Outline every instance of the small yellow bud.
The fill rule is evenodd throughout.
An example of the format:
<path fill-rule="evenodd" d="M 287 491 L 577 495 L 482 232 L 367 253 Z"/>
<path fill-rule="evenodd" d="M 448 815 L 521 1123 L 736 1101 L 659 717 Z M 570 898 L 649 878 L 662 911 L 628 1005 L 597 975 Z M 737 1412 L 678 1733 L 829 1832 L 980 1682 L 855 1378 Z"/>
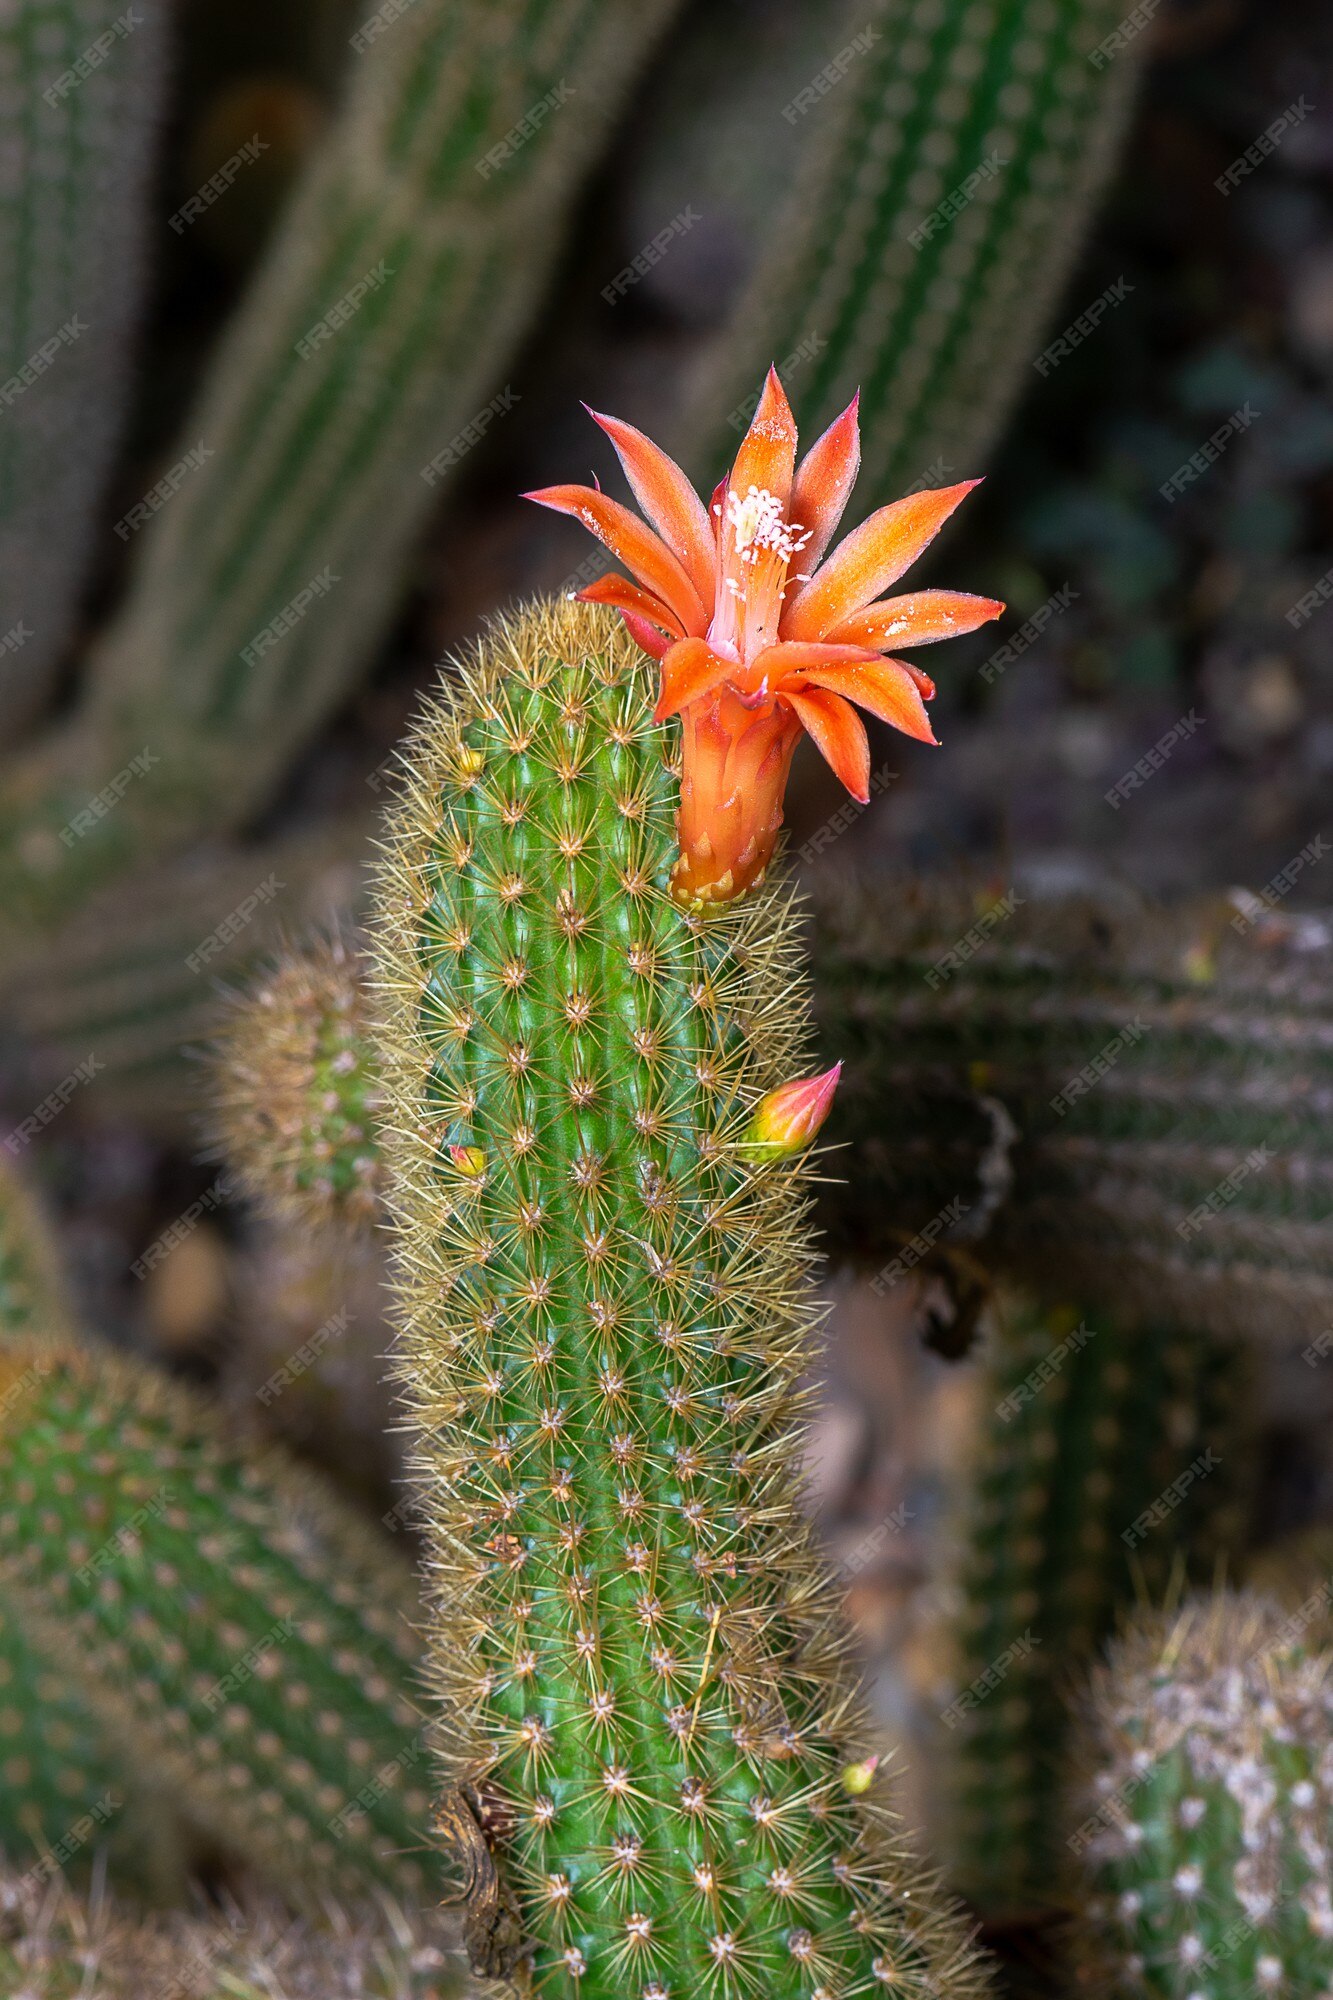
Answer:
<path fill-rule="evenodd" d="M 852 1796 L 862 1796 L 870 1789 L 880 1758 L 876 1755 L 861 1762 L 848 1765 L 843 1769 L 841 1777 L 844 1790 Z"/>

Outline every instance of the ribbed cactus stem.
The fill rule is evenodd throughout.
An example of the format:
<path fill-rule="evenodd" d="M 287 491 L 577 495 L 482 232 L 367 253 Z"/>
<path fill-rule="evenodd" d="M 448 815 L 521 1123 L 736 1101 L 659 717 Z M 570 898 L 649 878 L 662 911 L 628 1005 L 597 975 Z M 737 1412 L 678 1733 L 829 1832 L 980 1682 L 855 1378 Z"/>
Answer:
<path fill-rule="evenodd" d="M 219 1142 L 244 1189 L 271 1213 L 296 1224 L 361 1226 L 374 1220 L 378 1211 L 379 1154 L 372 1129 L 380 1091 L 366 1013 L 365 989 L 354 947 L 335 935 L 286 955 L 233 1012 L 218 1046 L 216 1123 Z"/>
<path fill-rule="evenodd" d="M 833 1592 L 793 1504 L 799 1378 L 811 1355 L 800 1161 L 747 1167 L 736 1143 L 761 1095 L 811 1067 L 791 915 L 780 888 L 702 920 L 668 898 L 676 792 L 666 733 L 651 726 L 650 668 L 610 614 L 562 604 L 498 627 L 406 749 L 411 788 L 395 814 L 380 894 L 404 1324 L 401 1370 L 415 1419 L 436 1586 L 431 1670 L 438 1701 L 463 1732 L 445 1773 L 477 1787 L 543 1993 L 587 2000 L 763 1993 L 774 1997 L 967 1990 L 963 1935 L 898 1856 L 877 1797 L 852 1798 L 840 1776 L 862 1735 Z M 483 1937 L 476 1959 L 499 1969 Z"/>
<path fill-rule="evenodd" d="M 1027 381 L 1124 122 L 1143 38 L 1108 61 L 1096 46 L 1124 20 L 1120 0 L 1000 0 L 983 8 L 903 6 L 880 0 L 829 19 L 828 56 L 841 66 L 831 89 L 826 68 L 785 108 L 789 123 L 806 138 L 761 258 L 704 370 L 681 429 L 694 461 L 707 468 L 728 444 L 716 414 L 737 408 L 770 359 L 793 354 L 801 370 L 791 383 L 805 421 L 826 424 L 859 384 L 862 392 L 863 476 L 869 496 L 879 501 L 978 466 L 1011 402 Z"/>
<path fill-rule="evenodd" d="M 415 1897 L 440 1884 L 443 1872 L 431 1850 L 424 1736 L 414 1695 L 420 1648 L 410 1622 L 417 1598 L 410 1572 L 315 1480 L 273 1452 L 244 1448 L 211 1411 L 180 1387 L 118 1357 L 15 1336 L 0 1354 L 0 1593 L 25 1642 L 95 1721 L 134 1784 L 145 1775 L 176 1786 L 200 1826 L 293 1892 L 367 1895 L 378 1885 Z"/>
<path fill-rule="evenodd" d="M 1297 1621 L 1263 1597 L 1221 1594 L 1140 1624 L 1113 1647 L 1109 1664 L 1097 1674 L 1086 1721 L 1087 1776 L 1068 1841 L 1086 1870 L 1085 1951 L 1090 1980 L 1111 1977 L 1127 1992 L 1178 2000 L 1203 1992 L 1217 2000 L 1326 1992 L 1333 1969 L 1333 1656 L 1309 1652 Z"/>
<path fill-rule="evenodd" d="M 150 214 L 148 190 L 165 68 L 168 12 L 157 0 L 133 10 L 116 0 L 19 0 L 0 17 L 0 69 L 5 91 L 5 146 L 0 168 L 0 734 L 6 738 L 37 713 L 77 622 L 80 588 L 92 551 L 94 513 L 123 421 Z"/>
<path fill-rule="evenodd" d="M 567 0 L 535 17 L 525 0 L 416 0 L 356 54 L 340 114 L 306 172 L 184 430 L 212 453 L 143 532 L 141 564 L 123 609 L 95 653 L 87 701 L 69 730 L 14 775 L 0 806 L 0 823 L 23 832 L 7 846 L 4 904 L 20 940 L 28 922 L 51 923 L 98 885 L 156 853 L 246 822 L 303 740 L 337 703 L 395 612 L 414 539 L 456 464 L 513 402 L 501 372 L 558 250 L 561 212 L 669 10 L 670 0 L 607 8 L 597 0 Z M 62 830 L 147 747 L 156 761 L 124 784 L 116 806 L 66 844 Z"/>
<path fill-rule="evenodd" d="M 986 1362 L 976 1457 L 959 1506 L 961 1600 L 955 1697 L 944 1711 L 944 1745 L 952 1766 L 951 1875 L 974 1903 L 990 1914 L 1011 1916 L 1060 1903 L 1068 1885 L 1069 1857 L 1062 1843 L 1062 1813 L 1068 1778 L 1068 1691 L 1127 1606 L 1164 1594 L 1174 1577 L 1210 1581 L 1217 1560 L 1244 1545 L 1249 1481 L 1245 1410 L 1252 1394 L 1252 1374 L 1237 1350 L 1149 1322 L 1115 1323 L 1099 1312 L 1044 1311 L 1003 1299 Z"/>
<path fill-rule="evenodd" d="M 1315 1338 L 1333 1319 L 1333 1237 L 1329 1229 L 1328 1105 L 1333 1099 L 1333 963 L 1323 921 L 1276 917 L 1248 924 L 1222 896 L 1171 909 L 1149 907 L 1125 891 L 1051 897 L 1000 883 L 969 893 L 925 882 L 909 893 L 824 877 L 816 903 L 817 1006 L 824 1052 L 846 1065 L 830 1135 L 852 1147 L 835 1220 L 852 1244 L 882 1244 L 886 1217 L 907 1237 L 927 1226 L 965 1239 L 989 1228 L 988 1253 L 1045 1285 L 1180 1323 L 1283 1341 Z M 882 1282 L 898 1270 L 888 1244 Z"/>

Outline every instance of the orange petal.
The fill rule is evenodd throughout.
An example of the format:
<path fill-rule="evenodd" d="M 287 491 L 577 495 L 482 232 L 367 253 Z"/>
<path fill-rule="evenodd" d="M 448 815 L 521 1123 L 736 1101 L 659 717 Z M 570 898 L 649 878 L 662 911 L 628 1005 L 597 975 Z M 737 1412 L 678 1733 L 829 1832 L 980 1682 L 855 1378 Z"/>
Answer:
<path fill-rule="evenodd" d="M 809 672 L 809 682 L 854 702 L 910 736 L 932 744 L 936 742 L 915 678 L 904 663 L 876 657 L 873 663 L 853 662 L 814 666 Z"/>
<path fill-rule="evenodd" d="M 876 511 L 841 542 L 807 584 L 787 602 L 782 621 L 782 637 L 815 641 L 827 638 L 836 626 L 866 606 L 916 560 L 969 491 L 980 482 L 966 481 L 951 487 L 911 495 Z"/>
<path fill-rule="evenodd" d="M 940 590 L 926 590 L 918 593 L 879 600 L 841 620 L 828 636 L 837 641 L 867 646 L 880 650 L 931 643 L 970 632 L 999 615 L 1005 607 L 1002 602 L 973 594 Z"/>
<path fill-rule="evenodd" d="M 810 688 L 800 692 L 784 690 L 782 698 L 792 709 L 838 777 L 859 802 L 866 803 L 869 798 L 869 747 L 865 729 L 854 709 L 835 693 L 816 688 Z"/>
<path fill-rule="evenodd" d="M 653 720 L 660 722 L 679 712 L 682 708 L 713 691 L 736 670 L 736 664 L 713 651 L 703 639 L 690 637 L 671 645 L 662 658 L 661 688 Z"/>
<path fill-rule="evenodd" d="M 702 634 L 708 623 L 700 597 L 684 567 L 663 541 L 628 509 L 597 490 L 573 483 L 541 489 L 521 496 L 553 510 L 573 516 L 610 549 L 646 588 L 672 610 L 682 631 Z"/>
<path fill-rule="evenodd" d="M 685 568 L 707 612 L 711 614 L 715 584 L 716 542 L 705 507 L 680 466 L 644 434 L 629 423 L 589 410 L 590 415 L 611 440 L 641 510 Z"/>
<path fill-rule="evenodd" d="M 751 485 L 774 493 L 785 507 L 791 495 L 797 438 L 795 421 L 775 368 L 770 367 L 753 419 L 737 453 L 728 481 L 731 491 L 743 498 Z"/>
<path fill-rule="evenodd" d="M 606 605 L 619 610 L 633 613 L 642 620 L 647 620 L 659 627 L 673 640 L 684 636 L 673 613 L 651 593 L 612 572 L 575 593 L 578 601 Z"/>
<path fill-rule="evenodd" d="M 645 619 L 629 611 L 622 611 L 622 619 L 627 629 L 641 649 L 655 660 L 660 661 L 674 642 L 671 638 Z"/>
<path fill-rule="evenodd" d="M 860 468 L 858 393 L 841 415 L 829 426 L 804 457 L 796 471 L 789 511 L 790 518 L 810 531 L 811 538 L 801 552 L 802 568 L 811 572 L 824 553 L 841 518 Z"/>
<path fill-rule="evenodd" d="M 758 685 L 765 682 L 774 692 L 782 689 L 786 680 L 812 676 L 819 667 L 862 661 L 873 662 L 880 660 L 879 653 L 868 647 L 819 642 L 778 641 L 760 651 L 749 664 L 747 681 Z"/>

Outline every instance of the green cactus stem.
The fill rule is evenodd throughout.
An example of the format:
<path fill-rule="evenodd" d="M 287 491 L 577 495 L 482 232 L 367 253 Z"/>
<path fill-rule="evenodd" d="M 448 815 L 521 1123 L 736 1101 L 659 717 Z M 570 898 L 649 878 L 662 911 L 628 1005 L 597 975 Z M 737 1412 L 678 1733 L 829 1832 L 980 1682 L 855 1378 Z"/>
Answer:
<path fill-rule="evenodd" d="M 1189 1603 L 1177 1615 L 1148 1618 L 1116 1643 L 1094 1682 L 1085 1725 L 1086 1778 L 1069 1841 L 1086 1871 L 1084 1952 L 1089 1985 L 1113 1976 L 1120 1990 L 1170 2000 L 1206 1993 L 1214 2000 L 1326 1992 L 1333 1973 L 1330 1829 L 1333 1825 L 1333 1655 L 1310 1653 L 1291 1617 L 1269 1599 L 1221 1594 Z"/>
<path fill-rule="evenodd" d="M 771 359 L 797 358 L 792 383 L 804 424 L 820 428 L 861 387 L 864 492 L 887 502 L 914 484 L 942 485 L 961 468 L 975 469 L 1032 368 L 1123 126 L 1144 38 L 1108 58 L 1097 46 L 1123 24 L 1121 0 L 999 0 L 982 8 L 882 1 L 831 18 L 826 43 L 837 86 L 821 68 L 783 112 L 798 132 L 809 132 L 775 215 L 760 260 L 703 370 L 681 430 L 689 462 L 705 469 L 726 450 L 716 413 L 738 408 Z"/>
<path fill-rule="evenodd" d="M 0 681 L 0 735 L 7 741 L 37 714 L 76 625 L 79 589 L 92 551 L 95 511 L 118 439 L 144 271 L 150 173 L 164 79 L 168 14 L 159 3 L 128 12 L 119 0 L 20 0 L 0 17 L 0 70 L 5 86 L 5 151 L 0 209 Z"/>
<path fill-rule="evenodd" d="M 1087 1666 L 1122 1612 L 1146 1595 L 1159 1600 L 1174 1579 L 1211 1580 L 1216 1562 L 1244 1545 L 1248 1494 L 1245 1409 L 1251 1393 L 1251 1375 L 1237 1351 L 1151 1323 L 1112 1323 L 1103 1315 L 1039 1310 L 1003 1299 L 985 1372 L 984 1431 L 959 1511 L 962 1546 L 956 1699 L 944 1712 L 946 1753 L 952 1766 L 951 1879 L 989 1915 L 1009 1917 L 1058 1903 L 1068 1884 L 1068 1858 L 1061 1840 L 1068 1751 L 1067 1693 L 1072 1677 Z"/>
<path fill-rule="evenodd" d="M 1286 1342 L 1309 1341 L 1333 1322 L 1333 1239 L 1329 1231 L 1328 1107 L 1333 1089 L 1333 985 L 1325 920 L 1266 915 L 1254 921 L 1221 896 L 1175 909 L 1147 907 L 1127 892 L 1044 899 L 1033 890 L 995 884 L 974 894 L 931 885 L 837 884 L 821 880 L 814 940 L 822 1048 L 846 1067 L 829 1136 L 851 1146 L 834 1217 L 839 1241 L 889 1252 L 874 1282 L 888 1286 L 912 1260 L 911 1238 L 987 1239 L 987 1255 L 1049 1290 L 1224 1334 Z"/>
<path fill-rule="evenodd" d="M 420 1647 L 410 1622 L 418 1601 L 411 1574 L 362 1523 L 276 1452 L 245 1447 L 186 1390 L 118 1357 L 15 1336 L 0 1358 L 0 1594 L 24 1641 L 94 1720 L 129 1772 L 173 1784 L 205 1831 L 295 1892 L 331 1888 L 362 1897 L 378 1885 L 414 1898 L 440 1885 L 444 1873 L 432 1848 L 421 1721 L 414 1695 Z"/>
<path fill-rule="evenodd" d="M 321 1228 L 338 1225 L 358 1228 L 375 1221 L 379 1203 L 379 1151 L 372 1128 L 379 1096 L 369 1032 L 364 985 L 354 947 L 336 936 L 310 942 L 300 953 L 287 954 L 232 1013 L 215 1054 L 218 1086 L 215 1121 L 218 1143 L 238 1175 L 242 1189 L 279 1219 Z"/>
<path fill-rule="evenodd" d="M 194 838 L 242 826 L 268 796 L 292 754 L 342 697 L 397 609 L 410 552 L 435 499 L 476 436 L 511 407 L 502 374 L 560 247 L 560 217 L 667 15 L 672 0 L 605 7 L 600 0 L 417 0 L 357 49 L 341 111 L 304 175 L 184 430 L 212 453 L 143 532 L 141 560 L 123 609 L 91 658 L 87 697 L 70 726 L 11 772 L 0 801 L 6 926 L 21 947 L 29 926 L 52 926 L 96 886 Z M 90 798 L 119 783 L 115 806 L 82 823 Z"/>
<path fill-rule="evenodd" d="M 794 1505 L 800 1378 L 811 1356 L 801 1167 L 791 1158 L 747 1168 L 737 1142 L 759 1097 L 811 1066 L 791 911 L 780 887 L 702 921 L 668 899 L 676 792 L 666 733 L 651 727 L 650 669 L 613 615 L 563 603 L 497 626 L 406 749 L 410 786 L 393 819 L 377 918 L 385 988 L 404 1331 L 400 1367 L 415 1422 L 435 1586 L 430 1673 L 439 1707 L 460 1725 L 444 1781 L 477 1787 L 541 1993 L 576 2000 L 682 2000 L 688 1995 L 966 1994 L 974 1980 L 963 1932 L 900 1853 L 877 1793 L 853 1798 L 840 1774 L 866 1744 L 834 1591 Z M 514 1963 L 513 1942 L 473 1928 L 473 1964 L 496 1972 Z"/>

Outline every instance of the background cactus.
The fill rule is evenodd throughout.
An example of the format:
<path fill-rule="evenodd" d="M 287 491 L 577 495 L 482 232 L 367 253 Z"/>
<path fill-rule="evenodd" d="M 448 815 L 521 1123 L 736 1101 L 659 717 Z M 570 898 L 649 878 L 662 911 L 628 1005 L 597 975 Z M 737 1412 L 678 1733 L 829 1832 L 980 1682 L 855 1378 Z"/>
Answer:
<path fill-rule="evenodd" d="M 378 1098 L 362 974 L 353 947 L 337 936 L 315 942 L 284 958 L 233 1013 L 218 1050 L 217 1140 L 245 1190 L 275 1216 L 318 1227 L 343 1224 L 354 1228 L 374 1220 L 378 1205 L 379 1152 L 373 1127 Z"/>
<path fill-rule="evenodd" d="M 797 382 L 803 423 L 823 427 L 860 385 L 864 491 L 876 501 L 975 472 L 1033 362 L 1125 120 L 1141 47 L 1110 62 L 1095 59 L 1097 44 L 1124 20 L 1119 0 L 1004 0 L 980 10 L 880 2 L 846 10 L 825 29 L 826 50 L 782 114 L 807 136 L 788 190 L 774 211 L 772 178 L 757 181 L 752 194 L 766 223 L 756 267 L 700 376 L 681 431 L 697 469 L 707 470 L 728 441 L 723 414 L 741 405 L 771 359 L 803 354 Z"/>
<path fill-rule="evenodd" d="M 956 1626 L 958 1696 L 944 1713 L 953 1805 L 948 1833 L 952 1879 L 986 1914 L 1010 1916 L 1059 1903 L 1069 1886 L 1062 1814 L 1069 1754 L 1068 1694 L 1126 1608 L 1143 1599 L 1153 1603 L 1188 1576 L 1201 1583 L 1244 1542 L 1251 1460 L 1245 1431 L 1252 1376 L 1239 1351 L 1158 1325 L 1020 1306 L 1000 1310 L 986 1367 L 985 1430 L 959 1506 L 961 1602 Z"/>
<path fill-rule="evenodd" d="M 98 505 L 122 424 L 146 258 L 149 179 L 164 78 L 168 12 L 155 0 L 129 12 L 116 0 L 19 0 L 0 21 L 0 68 L 6 93 L 6 143 L 0 178 L 0 727 L 6 738 L 37 713 L 75 628 L 78 597 L 93 550 Z"/>
<path fill-rule="evenodd" d="M 446 1773 L 486 1787 L 542 1990 L 592 1997 L 751 1987 L 795 1997 L 834 1983 L 898 1993 L 968 1990 L 964 1936 L 894 1851 L 879 1804 L 849 1796 L 839 1773 L 861 1738 L 828 1583 L 791 1501 L 796 1383 L 809 1351 L 800 1173 L 791 1161 L 749 1170 L 735 1144 L 755 1099 L 801 1066 L 807 1037 L 784 894 L 775 889 L 707 922 L 687 917 L 664 893 L 673 854 L 674 787 L 640 655 L 612 616 L 567 604 L 494 629 L 462 683 L 418 728 L 380 891 L 379 944 L 393 1009 L 387 1028 L 405 1331 L 401 1369 L 416 1423 L 435 1584 L 431 1670 L 437 1701 L 462 1727 Z M 499 1971 L 514 1952 L 481 1937 L 473 1961 Z"/>
<path fill-rule="evenodd" d="M 403 1894 L 424 1893 L 441 1879 L 431 1855 L 420 1718 L 413 1696 L 420 1649 L 410 1621 L 417 1599 L 407 1566 L 312 1480 L 270 1454 L 242 1449 L 219 1421 L 183 1389 L 117 1357 L 14 1336 L 0 1358 L 5 1388 L 0 1426 L 0 1585 L 7 1628 L 14 1620 L 29 1671 L 11 1692 L 38 1705 L 38 1739 L 59 1717 L 45 1690 L 55 1676 L 113 1749 L 125 1793 L 142 1774 L 175 1786 L 204 1830 L 294 1891 L 330 1883 L 363 1896 L 378 1882 Z"/>
<path fill-rule="evenodd" d="M 1086 1725 L 1087 1781 L 1069 1840 L 1087 1872 L 1086 1953 L 1091 1979 L 1112 1973 L 1124 1989 L 1176 2000 L 1202 1990 L 1216 1996 L 1323 1992 L 1333 1969 L 1333 1911 L 1330 1907 L 1330 1734 L 1333 1723 L 1332 1659 L 1306 1651 L 1296 1624 L 1269 1599 L 1221 1595 L 1142 1622 L 1113 1647 L 1109 1663 L 1095 1678 Z"/>

